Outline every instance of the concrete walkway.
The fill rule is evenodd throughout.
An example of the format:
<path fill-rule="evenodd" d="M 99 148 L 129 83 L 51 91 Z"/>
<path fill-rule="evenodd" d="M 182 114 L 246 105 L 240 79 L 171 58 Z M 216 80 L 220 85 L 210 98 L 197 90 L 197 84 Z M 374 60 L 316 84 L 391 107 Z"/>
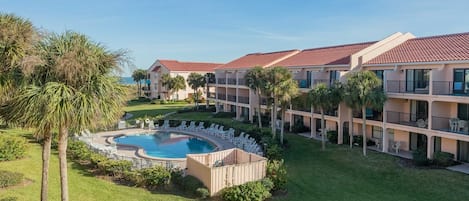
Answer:
<path fill-rule="evenodd" d="M 464 163 L 459 165 L 447 167 L 448 170 L 450 170 L 463 173 L 465 174 L 469 174 L 469 163 Z"/>

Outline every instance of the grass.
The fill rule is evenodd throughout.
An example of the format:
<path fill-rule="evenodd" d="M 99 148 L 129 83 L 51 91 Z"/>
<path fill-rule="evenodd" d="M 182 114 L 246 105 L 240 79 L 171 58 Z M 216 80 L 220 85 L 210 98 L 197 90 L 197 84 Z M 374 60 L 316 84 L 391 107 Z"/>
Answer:
<path fill-rule="evenodd" d="M 184 103 L 170 104 L 166 104 L 162 105 L 158 104 L 142 103 L 131 102 L 128 106 L 124 108 L 124 111 L 131 113 L 133 117 L 129 119 L 142 118 L 146 116 L 152 116 L 152 117 L 176 111 L 176 110 L 181 109 L 185 107 L 191 106 L 191 105 Z"/>
<path fill-rule="evenodd" d="M 189 200 L 191 199 L 176 195 L 156 193 L 140 188 L 129 187 L 113 183 L 96 177 L 92 175 L 82 167 L 70 161 L 68 171 L 70 200 L 90 201 L 109 200 L 143 201 L 164 200 Z M 40 196 L 41 176 L 41 148 L 39 144 L 31 142 L 27 152 L 26 158 L 20 160 L 5 162 L 0 162 L 0 170 L 6 170 L 23 173 L 27 179 L 33 181 L 25 186 L 20 186 L 7 189 L 0 189 L 0 200 L 9 197 L 16 197 L 18 201 L 22 201 L 39 200 Z M 60 200 L 59 166 L 56 152 L 55 153 L 51 156 L 50 167 L 49 192 L 49 200 Z M 2 134 L 13 135 L 20 135 L 31 136 L 31 134 L 22 130 L 7 130 Z"/>
<path fill-rule="evenodd" d="M 352 201 L 393 201 L 398 200 L 407 201 L 416 200 L 436 201 L 443 200 L 448 201 L 467 200 L 469 196 L 469 175 L 442 169 L 427 169 L 404 166 L 401 159 L 389 155 L 370 151 L 367 157 L 362 157 L 361 148 L 348 149 L 348 146 L 328 144 L 326 151 L 322 151 L 320 142 L 312 140 L 293 134 L 286 134 L 290 146 L 284 152 L 285 161 L 288 171 L 288 191 L 287 195 L 274 197 L 274 200 L 306 200 L 339 201 L 343 200 Z M 184 113 L 171 115 L 169 119 L 202 120 L 215 120 L 208 113 Z M 228 118 L 222 119 L 218 117 L 217 121 L 228 122 L 245 127 L 251 127 L 254 125 L 238 122 L 233 122 Z"/>

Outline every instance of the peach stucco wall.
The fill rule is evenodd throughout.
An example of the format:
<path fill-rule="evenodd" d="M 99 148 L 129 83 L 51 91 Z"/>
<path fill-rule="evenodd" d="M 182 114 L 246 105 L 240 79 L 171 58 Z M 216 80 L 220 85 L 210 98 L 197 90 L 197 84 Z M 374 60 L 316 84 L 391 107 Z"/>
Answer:
<path fill-rule="evenodd" d="M 398 130 L 394 130 L 394 141 L 400 141 L 401 143 L 400 149 L 403 150 L 408 151 L 409 149 L 409 132 L 405 131 Z"/>
<path fill-rule="evenodd" d="M 452 139 L 442 138 L 441 141 L 441 151 L 446 152 L 452 153 L 456 158 L 457 150 L 457 141 Z"/>

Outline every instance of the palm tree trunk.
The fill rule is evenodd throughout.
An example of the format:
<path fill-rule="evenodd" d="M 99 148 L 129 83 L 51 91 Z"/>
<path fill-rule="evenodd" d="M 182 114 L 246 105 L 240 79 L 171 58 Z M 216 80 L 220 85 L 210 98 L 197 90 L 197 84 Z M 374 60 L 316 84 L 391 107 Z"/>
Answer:
<path fill-rule="evenodd" d="M 272 121 L 272 129 L 273 139 L 275 139 L 276 135 L 276 129 L 277 113 L 277 102 L 276 98 L 274 98 L 274 102 L 272 110 L 273 110 Z"/>
<path fill-rule="evenodd" d="M 283 146 L 284 132 L 284 127 L 285 111 L 286 110 L 282 109 L 281 116 L 281 127 L 280 138 L 280 142 Z"/>
<path fill-rule="evenodd" d="M 60 175 L 61 187 L 61 200 L 63 201 L 67 201 L 69 200 L 68 191 L 68 183 L 67 166 L 67 162 L 66 153 L 67 147 L 68 135 L 67 128 L 63 126 L 62 125 L 59 129 L 59 140 L 58 144 L 59 158 Z"/>
<path fill-rule="evenodd" d="M 321 129 L 322 145 L 322 150 L 325 150 L 325 142 L 326 138 L 325 137 L 326 133 L 325 124 L 324 109 L 322 108 L 321 108 Z"/>
<path fill-rule="evenodd" d="M 258 91 L 258 112 L 257 110 L 258 116 L 258 122 L 259 128 L 262 128 L 261 112 L 261 95 L 259 89 Z"/>
<path fill-rule="evenodd" d="M 44 135 L 44 142 L 42 152 L 42 165 L 41 194 L 41 201 L 47 201 L 48 199 L 48 188 L 49 168 L 50 154 L 51 148 L 51 144 L 52 138 L 50 132 L 46 132 Z"/>
<path fill-rule="evenodd" d="M 363 106 L 362 109 L 362 122 L 363 120 L 362 129 L 363 145 L 363 155 L 366 156 L 366 151 L 367 147 L 366 140 L 366 107 Z"/>
<path fill-rule="evenodd" d="M 196 90 L 194 90 L 194 104 L 197 111 L 198 109 L 198 108 L 197 105 L 198 107 L 197 102 L 198 98 L 197 97 Z"/>
<path fill-rule="evenodd" d="M 351 109 L 349 114 L 350 116 L 350 122 L 349 124 L 351 132 L 349 132 L 349 140 L 350 148 L 353 148 L 353 130 L 354 132 L 353 128 L 354 130 L 353 123 L 353 110 Z"/>

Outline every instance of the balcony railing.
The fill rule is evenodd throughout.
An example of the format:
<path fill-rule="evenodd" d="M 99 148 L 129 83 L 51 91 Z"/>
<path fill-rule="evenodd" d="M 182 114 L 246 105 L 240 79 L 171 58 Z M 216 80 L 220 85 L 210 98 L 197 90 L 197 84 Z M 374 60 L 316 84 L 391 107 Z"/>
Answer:
<path fill-rule="evenodd" d="M 296 79 L 294 80 L 298 83 L 298 87 L 301 88 L 310 88 L 311 84 L 311 83 L 307 81 L 309 80 L 304 79 Z"/>
<path fill-rule="evenodd" d="M 465 96 L 469 96 L 469 82 L 463 82 L 443 81 L 433 81 L 433 89 L 432 91 L 433 95 L 446 95 Z"/>
<path fill-rule="evenodd" d="M 454 133 L 459 134 L 469 135 L 469 132 L 468 121 L 464 120 L 461 120 L 457 118 L 453 118 L 443 117 L 432 116 L 432 128 L 433 130 L 437 130 Z"/>
<path fill-rule="evenodd" d="M 238 100 L 240 103 L 249 104 L 249 97 L 242 96 L 238 96 Z"/>
<path fill-rule="evenodd" d="M 375 111 L 368 112 L 367 110 L 366 118 L 367 120 L 382 121 L 383 121 L 382 114 L 382 112 L 373 112 Z M 359 112 L 354 112 L 353 115 L 354 118 L 360 118 L 361 120 L 362 116 L 362 112 L 361 111 Z"/>
<path fill-rule="evenodd" d="M 387 111 L 387 121 L 388 123 L 392 123 L 409 126 L 423 128 L 428 128 L 428 124 L 427 115 L 425 114 L 414 114 L 406 113 L 391 111 Z"/>
<path fill-rule="evenodd" d="M 409 81 L 399 80 L 388 80 L 387 82 L 387 86 L 386 90 L 387 92 L 396 93 L 405 93 L 424 94 L 428 94 L 429 92 L 429 82 L 424 80 Z"/>
<path fill-rule="evenodd" d="M 227 80 L 228 82 L 227 83 L 231 85 L 236 85 L 236 79 L 234 78 L 228 78 Z"/>
<path fill-rule="evenodd" d="M 226 78 L 219 78 L 217 79 L 218 83 L 219 84 L 226 84 Z"/>
<path fill-rule="evenodd" d="M 244 78 L 240 78 L 239 80 L 238 78 L 238 85 L 244 85 L 242 86 L 246 85 L 246 82 Z"/>
<path fill-rule="evenodd" d="M 234 95 L 228 95 L 227 99 L 228 97 L 228 101 L 235 102 L 236 102 L 236 96 Z"/>
<path fill-rule="evenodd" d="M 324 110 L 324 115 L 330 116 L 334 116 L 337 117 L 338 115 L 338 111 L 336 110 L 326 110 L 325 112 Z M 314 109 L 314 113 L 318 114 L 322 114 L 321 113 L 320 109 Z"/>
<path fill-rule="evenodd" d="M 302 106 L 292 105 L 292 110 L 307 112 L 311 112 L 311 107 L 309 106 Z"/>
<path fill-rule="evenodd" d="M 219 100 L 226 100 L 226 94 L 218 93 L 218 95 L 217 95 Z"/>

